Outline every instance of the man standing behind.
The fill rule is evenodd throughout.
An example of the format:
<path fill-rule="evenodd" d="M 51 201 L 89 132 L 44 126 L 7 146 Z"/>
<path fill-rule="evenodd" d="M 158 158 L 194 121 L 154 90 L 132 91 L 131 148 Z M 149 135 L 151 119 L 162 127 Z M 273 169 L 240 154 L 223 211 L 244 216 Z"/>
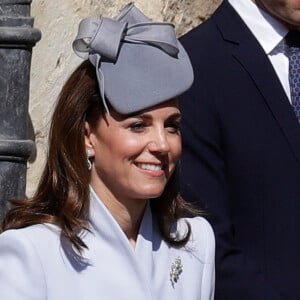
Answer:
<path fill-rule="evenodd" d="M 210 19 L 180 39 L 189 53 L 195 70 L 195 83 L 191 90 L 184 95 L 187 101 L 182 101 L 183 123 L 182 129 L 184 148 L 181 170 L 182 193 L 187 200 L 198 203 L 207 212 L 207 216 L 214 228 L 217 240 L 216 271 L 216 300 L 255 300 L 300 299 L 300 140 L 299 47 L 300 7 L 300 0 L 225 0 Z M 296 37 L 286 38 L 287 33 L 292 30 Z"/>

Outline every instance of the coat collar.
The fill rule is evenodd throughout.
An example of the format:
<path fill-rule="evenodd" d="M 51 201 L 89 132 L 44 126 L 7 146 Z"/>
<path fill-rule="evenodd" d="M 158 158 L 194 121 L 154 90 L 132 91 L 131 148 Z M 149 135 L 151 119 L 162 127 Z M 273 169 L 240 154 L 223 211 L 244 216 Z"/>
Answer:
<path fill-rule="evenodd" d="M 149 247 L 152 242 L 152 215 L 149 203 L 147 204 L 141 224 L 137 239 L 136 246 L 137 247 L 133 248 L 129 241 L 127 237 L 115 219 L 98 196 L 92 187 L 90 185 L 90 223 L 92 227 L 92 232 L 97 235 L 101 237 L 104 241 L 108 243 L 113 244 L 117 247 L 122 247 L 124 251 L 134 254 L 143 251 L 142 247 Z"/>
<path fill-rule="evenodd" d="M 271 53 L 275 49 L 285 36 L 287 34 L 288 30 L 281 22 L 256 5 L 253 0 L 242 0 L 244 1 L 236 0 L 227 0 L 230 4 L 241 17 L 243 20 L 247 20 L 246 25 L 250 30 L 262 47 L 267 54 Z"/>
<path fill-rule="evenodd" d="M 125 234 L 117 222 L 103 203 L 91 186 L 90 187 L 90 209 L 89 220 L 92 237 L 90 237 L 93 241 L 97 240 L 97 244 L 102 246 L 96 253 L 94 248 L 87 252 L 87 257 L 98 259 L 99 252 L 104 251 L 103 249 L 107 249 L 109 252 L 111 257 L 115 259 L 117 265 L 115 267 L 121 270 L 126 270 L 127 273 L 123 275 L 139 282 L 145 294 L 145 299 L 150 299 L 151 291 L 151 285 L 150 285 L 153 269 L 153 259 L 152 255 L 153 249 L 153 245 L 157 240 L 161 240 L 160 235 L 153 229 L 151 209 L 149 203 L 146 207 L 139 231 L 135 248 L 133 248 Z M 87 242 L 89 247 L 90 242 Z"/>

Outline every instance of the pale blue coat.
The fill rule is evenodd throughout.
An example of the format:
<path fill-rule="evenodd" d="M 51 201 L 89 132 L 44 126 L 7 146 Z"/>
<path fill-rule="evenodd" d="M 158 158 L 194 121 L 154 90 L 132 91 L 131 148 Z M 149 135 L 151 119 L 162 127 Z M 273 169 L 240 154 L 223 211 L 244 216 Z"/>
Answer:
<path fill-rule="evenodd" d="M 213 232 L 207 221 L 200 217 L 187 219 L 192 228 L 192 238 L 184 248 L 177 249 L 168 245 L 162 238 L 152 220 L 150 208 L 147 207 L 141 226 L 135 249 L 131 245 L 118 224 L 95 193 L 91 190 L 90 226 L 92 233 L 87 232 L 82 236 L 89 249 L 83 252 L 83 259 L 75 255 L 68 243 L 61 238 L 60 231 L 56 226 L 45 224 L 30 226 L 23 229 L 5 231 L 0 236 L 0 300 L 7 300 L 102 300 L 154 300 L 186 300 L 212 300 L 214 293 L 214 264 L 215 242 Z M 178 280 L 172 285 L 170 278 L 171 266 L 175 263 L 176 257 L 180 259 L 182 266 L 182 273 L 178 275 Z M 184 233 L 187 228 L 183 219 L 178 224 L 179 232 Z"/>

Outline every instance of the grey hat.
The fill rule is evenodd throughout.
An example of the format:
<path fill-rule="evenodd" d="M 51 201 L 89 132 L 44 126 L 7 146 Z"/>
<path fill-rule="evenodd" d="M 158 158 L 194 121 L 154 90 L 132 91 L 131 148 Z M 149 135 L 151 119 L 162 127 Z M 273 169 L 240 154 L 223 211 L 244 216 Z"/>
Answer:
<path fill-rule="evenodd" d="M 76 54 L 84 59 L 89 59 L 95 67 L 101 96 L 107 111 L 106 99 L 116 111 L 122 114 L 127 114 L 139 111 L 161 103 L 180 95 L 193 84 L 193 70 L 188 55 L 176 37 L 174 25 L 170 23 L 160 22 L 154 22 L 147 17 L 130 2 L 122 10 L 116 20 L 103 17 L 99 19 L 91 18 L 84 19 L 80 22 L 77 36 L 73 43 L 73 48 Z"/>

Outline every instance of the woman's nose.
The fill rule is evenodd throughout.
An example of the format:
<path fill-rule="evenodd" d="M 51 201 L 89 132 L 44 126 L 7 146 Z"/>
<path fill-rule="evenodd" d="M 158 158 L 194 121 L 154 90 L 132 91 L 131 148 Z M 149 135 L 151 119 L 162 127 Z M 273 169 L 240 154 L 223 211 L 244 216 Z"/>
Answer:
<path fill-rule="evenodd" d="M 153 134 L 153 135 L 148 145 L 148 147 L 149 151 L 154 152 L 166 153 L 169 152 L 170 148 L 169 142 L 167 137 L 166 134 L 165 130 L 156 130 Z"/>

